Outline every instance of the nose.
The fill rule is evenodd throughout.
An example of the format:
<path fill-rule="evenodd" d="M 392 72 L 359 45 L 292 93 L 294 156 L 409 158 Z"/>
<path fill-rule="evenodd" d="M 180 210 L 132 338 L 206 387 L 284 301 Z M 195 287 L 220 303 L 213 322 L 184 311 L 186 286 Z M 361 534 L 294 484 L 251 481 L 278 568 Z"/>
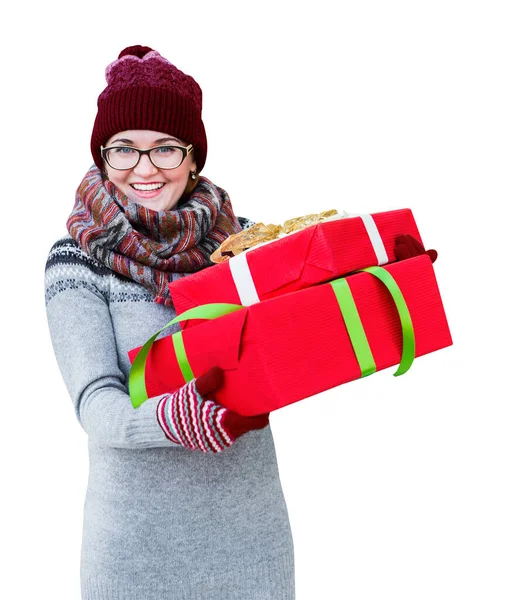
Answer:
<path fill-rule="evenodd" d="M 142 177 L 146 177 L 154 174 L 158 169 L 153 165 L 147 154 L 141 156 L 139 161 L 137 165 L 133 170 L 134 173 Z"/>

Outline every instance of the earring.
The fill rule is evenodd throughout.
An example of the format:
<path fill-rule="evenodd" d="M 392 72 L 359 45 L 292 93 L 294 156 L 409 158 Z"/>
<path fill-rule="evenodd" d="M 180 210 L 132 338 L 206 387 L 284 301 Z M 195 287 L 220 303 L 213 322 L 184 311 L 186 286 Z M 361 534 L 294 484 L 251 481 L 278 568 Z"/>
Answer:
<path fill-rule="evenodd" d="M 190 172 L 190 173 L 192 180 L 195 180 L 197 175 L 195 174 L 197 173 L 195 169 L 194 171 Z"/>

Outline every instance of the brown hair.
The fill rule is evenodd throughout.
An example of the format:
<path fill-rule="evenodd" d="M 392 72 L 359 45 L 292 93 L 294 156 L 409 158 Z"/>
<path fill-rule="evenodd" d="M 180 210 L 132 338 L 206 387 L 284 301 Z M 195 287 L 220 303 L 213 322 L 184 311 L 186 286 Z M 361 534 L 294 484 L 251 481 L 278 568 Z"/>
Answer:
<path fill-rule="evenodd" d="M 198 183 L 200 179 L 200 177 L 197 173 L 195 180 L 194 178 L 193 180 L 190 173 L 188 180 L 188 181 L 183 193 L 183 196 L 187 196 L 191 194 L 194 190 Z"/>

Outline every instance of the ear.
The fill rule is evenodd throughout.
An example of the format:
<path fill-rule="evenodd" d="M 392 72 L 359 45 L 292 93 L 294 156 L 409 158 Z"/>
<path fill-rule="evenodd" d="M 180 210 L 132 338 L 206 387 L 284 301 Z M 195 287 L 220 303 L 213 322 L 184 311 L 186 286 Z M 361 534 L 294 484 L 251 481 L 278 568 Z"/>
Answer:
<path fill-rule="evenodd" d="M 190 163 L 191 168 L 190 171 L 194 171 L 197 170 L 197 166 L 194 153 L 194 147 L 191 151 L 190 155 L 191 159 L 191 165 Z"/>

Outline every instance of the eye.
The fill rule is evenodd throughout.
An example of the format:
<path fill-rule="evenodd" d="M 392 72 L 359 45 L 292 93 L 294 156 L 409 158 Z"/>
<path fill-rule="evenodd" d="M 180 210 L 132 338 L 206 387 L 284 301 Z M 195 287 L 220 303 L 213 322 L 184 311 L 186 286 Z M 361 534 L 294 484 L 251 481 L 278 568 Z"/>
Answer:
<path fill-rule="evenodd" d="M 168 155 L 169 154 L 174 153 L 178 150 L 175 147 L 171 146 L 161 146 L 156 149 L 156 153 L 160 154 L 164 154 Z"/>
<path fill-rule="evenodd" d="M 115 147 L 114 149 L 113 147 L 113 152 L 117 154 L 128 154 L 133 153 L 136 151 L 131 148 L 127 147 Z"/>

